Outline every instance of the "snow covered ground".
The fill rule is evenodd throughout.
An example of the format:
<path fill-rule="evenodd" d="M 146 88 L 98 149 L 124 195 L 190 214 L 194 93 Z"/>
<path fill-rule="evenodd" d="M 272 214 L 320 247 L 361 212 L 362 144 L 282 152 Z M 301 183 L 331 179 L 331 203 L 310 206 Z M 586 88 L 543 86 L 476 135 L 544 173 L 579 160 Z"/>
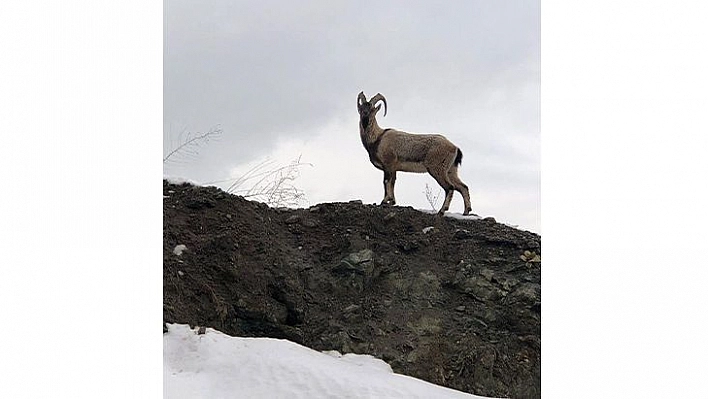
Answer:
<path fill-rule="evenodd" d="M 164 397 L 169 399 L 190 398 L 368 398 L 451 398 L 482 398 L 436 385 L 414 378 L 393 373 L 389 365 L 383 361 L 370 356 L 350 354 L 342 355 L 335 351 L 321 353 L 286 340 L 266 338 L 246 338 L 232 337 L 212 329 L 206 329 L 204 334 L 199 334 L 188 326 L 177 324 L 168 324 L 168 331 L 163 338 Z"/>

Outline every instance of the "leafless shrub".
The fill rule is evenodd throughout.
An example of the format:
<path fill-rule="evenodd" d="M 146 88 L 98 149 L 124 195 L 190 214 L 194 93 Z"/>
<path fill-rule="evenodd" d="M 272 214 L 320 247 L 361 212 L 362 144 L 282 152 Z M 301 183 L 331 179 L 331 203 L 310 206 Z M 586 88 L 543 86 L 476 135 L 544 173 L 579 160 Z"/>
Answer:
<path fill-rule="evenodd" d="M 299 176 L 299 168 L 306 165 L 313 166 L 308 163 L 303 163 L 300 156 L 287 165 L 278 167 L 272 160 L 263 161 L 252 168 L 238 178 L 203 183 L 207 185 L 222 183 L 231 183 L 225 191 L 251 199 L 265 203 L 273 207 L 293 207 L 299 205 L 306 200 L 304 192 L 296 187 L 293 183 Z M 222 129 L 218 126 L 210 128 L 207 132 L 185 133 L 184 129 L 179 135 L 176 146 L 171 146 L 163 157 L 163 164 L 182 164 L 195 159 L 198 154 L 197 149 L 201 146 L 207 144 L 212 140 L 218 139 L 222 133 Z"/>
<path fill-rule="evenodd" d="M 299 169 L 303 166 L 312 166 L 311 164 L 302 162 L 301 155 L 287 165 L 277 167 L 274 161 L 270 160 L 263 161 L 253 167 L 240 177 L 219 182 L 232 182 L 225 191 L 264 203 L 272 207 L 294 207 L 300 205 L 306 199 L 303 191 L 296 187 L 293 183 L 299 176 Z"/>
<path fill-rule="evenodd" d="M 441 193 L 441 189 L 439 187 L 436 194 L 433 194 L 433 192 L 429 185 L 426 182 L 425 186 L 425 190 L 424 193 L 426 197 L 426 199 L 430 205 L 432 210 L 434 211 L 438 209 L 438 205 L 437 205 L 439 201 Z"/>
<path fill-rule="evenodd" d="M 185 129 L 180 133 L 177 140 L 178 145 L 170 148 L 163 157 L 163 164 L 168 163 L 183 163 L 186 161 L 196 158 L 197 154 L 197 148 L 202 145 L 206 144 L 211 140 L 218 139 L 222 133 L 222 129 L 218 126 L 210 128 L 207 132 L 189 132 L 185 134 Z"/>

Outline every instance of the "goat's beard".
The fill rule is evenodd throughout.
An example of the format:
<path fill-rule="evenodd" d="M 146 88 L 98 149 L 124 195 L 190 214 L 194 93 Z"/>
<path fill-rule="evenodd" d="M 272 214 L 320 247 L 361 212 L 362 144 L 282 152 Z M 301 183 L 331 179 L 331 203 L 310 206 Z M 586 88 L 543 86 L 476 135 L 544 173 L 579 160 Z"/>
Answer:
<path fill-rule="evenodd" d="M 370 119 L 368 116 L 361 116 L 360 120 L 361 126 L 365 129 L 368 127 Z"/>

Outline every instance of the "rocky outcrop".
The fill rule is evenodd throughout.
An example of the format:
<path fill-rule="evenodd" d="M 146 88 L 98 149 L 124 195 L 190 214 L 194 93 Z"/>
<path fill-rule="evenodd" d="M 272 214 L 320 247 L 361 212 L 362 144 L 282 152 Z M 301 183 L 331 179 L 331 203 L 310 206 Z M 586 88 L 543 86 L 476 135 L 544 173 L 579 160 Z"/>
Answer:
<path fill-rule="evenodd" d="M 521 398 L 540 397 L 540 280 L 541 256 L 540 236 L 497 223 L 493 219 L 463 220 L 438 216 L 403 207 L 366 205 L 358 201 L 322 204 L 306 209 L 274 209 L 212 188 L 164 183 L 163 321 L 211 327 L 231 335 L 285 338 L 312 348 L 373 355 L 388 362 L 396 372 L 479 395 Z"/>

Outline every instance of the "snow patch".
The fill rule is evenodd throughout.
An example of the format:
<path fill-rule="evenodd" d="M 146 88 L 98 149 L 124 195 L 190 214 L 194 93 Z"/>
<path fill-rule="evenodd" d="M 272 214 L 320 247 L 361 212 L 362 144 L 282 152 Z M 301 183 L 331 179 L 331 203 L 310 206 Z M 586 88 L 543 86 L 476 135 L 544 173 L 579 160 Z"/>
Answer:
<path fill-rule="evenodd" d="M 424 228 L 423 227 L 422 231 L 425 235 L 426 234 L 435 228 L 433 226 L 429 226 Z"/>
<path fill-rule="evenodd" d="M 181 177 L 175 176 L 163 175 L 163 180 L 165 180 L 169 183 L 177 185 L 180 185 L 186 183 L 191 184 L 195 186 L 202 186 L 201 184 L 193 180 Z"/>
<path fill-rule="evenodd" d="M 483 218 L 479 216 L 471 214 L 472 215 L 464 215 L 460 213 L 451 212 L 447 211 L 449 212 L 445 212 L 444 216 L 462 220 L 478 220 Z M 432 214 L 436 214 L 439 212 L 435 210 L 421 209 L 415 209 L 423 213 Z"/>
<path fill-rule="evenodd" d="M 393 374 L 393 371 L 389 364 L 382 360 L 369 355 L 363 355 L 351 353 L 342 355 L 341 353 L 335 350 L 322 352 L 326 354 L 339 359 L 356 365 L 360 367 L 366 367 L 386 373 L 390 373 Z"/>
<path fill-rule="evenodd" d="M 463 220 L 478 220 L 483 218 L 477 215 L 464 215 L 460 213 L 448 212 L 446 212 L 444 216 L 449 217 L 456 219 Z"/>
<path fill-rule="evenodd" d="M 368 398 L 415 398 L 468 399 L 481 397 L 439 386 L 414 378 L 393 373 L 387 363 L 367 355 L 341 354 L 335 351 L 324 353 L 313 350 L 286 340 L 267 338 L 248 338 L 232 337 L 207 327 L 201 335 L 187 325 L 167 324 L 168 332 L 163 335 L 163 396 L 167 398 Z"/>
<path fill-rule="evenodd" d="M 479 220 L 484 219 L 487 217 L 482 217 L 478 215 L 462 215 L 461 213 L 447 212 L 443 215 L 446 217 L 449 217 L 460 220 Z M 429 214 L 435 214 L 438 212 L 434 210 L 421 209 L 417 209 L 418 211 Z M 512 224 L 501 222 L 497 222 L 513 228 L 519 230 L 519 225 Z M 422 231 L 425 233 L 427 231 Z"/>

